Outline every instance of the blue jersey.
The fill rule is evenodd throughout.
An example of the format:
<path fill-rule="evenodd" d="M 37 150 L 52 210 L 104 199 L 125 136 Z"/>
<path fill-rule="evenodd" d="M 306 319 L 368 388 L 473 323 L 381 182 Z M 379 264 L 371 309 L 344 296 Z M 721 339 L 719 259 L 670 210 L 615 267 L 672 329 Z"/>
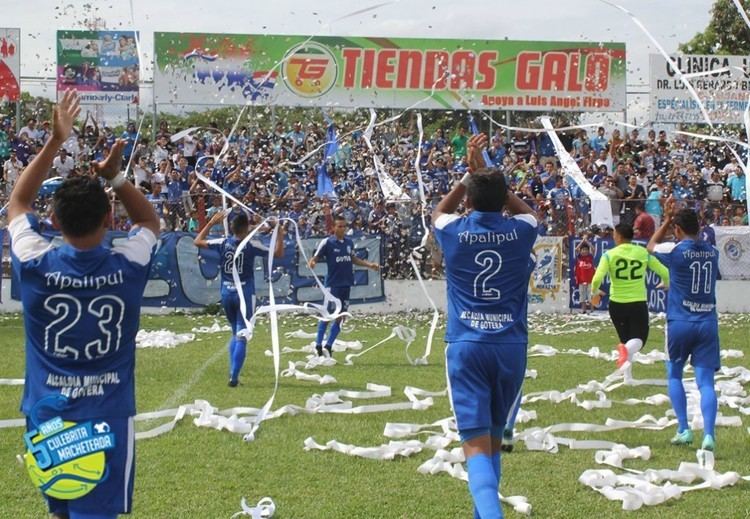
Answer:
<path fill-rule="evenodd" d="M 135 339 L 139 326 L 140 308 L 156 238 L 150 230 L 141 227 L 126 240 L 110 249 L 100 246 L 87 250 L 79 250 L 66 243 L 57 249 L 36 232 L 36 216 L 25 214 L 15 218 L 8 227 L 11 236 L 13 268 L 20 281 L 26 340 L 26 374 L 21 411 L 28 415 L 36 403 L 45 397 L 62 394 L 68 397 L 68 404 L 60 415 L 73 420 L 104 416 L 122 417 L 135 415 L 134 375 Z"/>
<path fill-rule="evenodd" d="M 475 211 L 464 217 L 443 214 L 435 222 L 435 236 L 443 251 L 446 266 L 448 318 L 445 342 L 459 342 L 524 343 L 528 342 L 527 325 L 527 291 L 535 260 L 532 250 L 537 234 L 537 223 L 535 217 L 528 215 L 518 215 L 508 219 L 498 213 L 488 213 Z"/>
<path fill-rule="evenodd" d="M 667 320 L 695 321 L 710 320 L 717 320 L 716 303 L 716 283 L 718 271 L 718 262 L 719 254 L 717 249 L 707 242 L 686 239 L 678 243 L 663 243 L 656 246 L 654 254 L 670 271 L 670 282 L 667 303 Z"/>
<path fill-rule="evenodd" d="M 237 248 L 242 241 L 233 236 L 224 239 L 208 240 L 209 247 L 219 251 L 220 255 L 219 265 L 220 265 L 222 285 L 222 292 L 226 290 L 232 291 L 236 290 L 232 272 L 235 255 L 238 256 L 237 265 L 237 271 L 244 288 L 246 294 L 254 294 L 254 264 L 256 256 L 262 256 L 268 252 L 268 247 L 256 240 L 250 240 L 243 250 L 237 254 Z"/>
<path fill-rule="evenodd" d="M 342 240 L 338 240 L 335 236 L 331 236 L 320 241 L 315 253 L 316 261 L 325 260 L 327 265 L 327 271 L 325 282 L 325 287 L 351 287 L 354 283 L 352 257 L 354 253 L 354 245 L 352 240 L 346 237 Z"/>

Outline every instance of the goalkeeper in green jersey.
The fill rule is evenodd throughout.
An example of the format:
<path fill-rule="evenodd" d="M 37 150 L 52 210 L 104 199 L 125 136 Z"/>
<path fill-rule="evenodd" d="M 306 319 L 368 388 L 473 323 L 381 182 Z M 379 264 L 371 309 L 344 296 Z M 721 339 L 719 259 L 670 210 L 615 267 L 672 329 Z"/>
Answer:
<path fill-rule="evenodd" d="M 633 229 L 630 224 L 620 223 L 615 227 L 614 238 L 616 247 L 602 254 L 592 282 L 591 291 L 592 295 L 591 302 L 593 307 L 597 307 L 601 301 L 600 287 L 606 275 L 610 277 L 609 314 L 619 337 L 617 366 L 620 367 L 632 358 L 633 354 L 641 349 L 647 340 L 649 331 L 649 316 L 647 302 L 646 275 L 647 268 L 654 271 L 661 279 L 663 285 L 667 287 L 669 283 L 669 273 L 667 268 L 643 246 L 631 243 L 633 236 Z"/>

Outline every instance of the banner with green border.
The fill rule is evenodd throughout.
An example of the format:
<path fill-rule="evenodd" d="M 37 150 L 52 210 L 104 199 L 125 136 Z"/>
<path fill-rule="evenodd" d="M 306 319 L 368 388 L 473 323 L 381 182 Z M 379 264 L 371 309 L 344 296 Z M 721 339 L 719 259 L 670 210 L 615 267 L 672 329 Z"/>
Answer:
<path fill-rule="evenodd" d="M 626 105 L 626 56 L 624 43 L 548 42 L 358 37 L 323 37 L 157 32 L 155 36 L 155 98 L 157 103 L 209 105 L 240 105 L 250 103 L 298 106 L 448 109 L 497 109 L 551 111 L 622 111 Z"/>

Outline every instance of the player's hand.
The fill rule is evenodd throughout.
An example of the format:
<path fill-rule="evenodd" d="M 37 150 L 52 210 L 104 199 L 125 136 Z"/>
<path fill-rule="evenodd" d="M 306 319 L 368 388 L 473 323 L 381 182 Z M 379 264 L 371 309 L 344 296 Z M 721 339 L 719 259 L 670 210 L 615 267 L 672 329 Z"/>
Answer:
<path fill-rule="evenodd" d="M 222 211 L 217 211 L 211 218 L 209 221 L 210 224 L 215 224 L 219 222 L 224 219 L 224 217 L 228 214 L 229 210 L 220 210 Z"/>
<path fill-rule="evenodd" d="M 670 195 L 665 202 L 664 213 L 665 218 L 669 221 L 674 216 L 676 203 L 675 199 Z"/>
<path fill-rule="evenodd" d="M 472 172 L 485 167 L 482 151 L 487 146 L 487 136 L 483 133 L 481 134 L 473 135 L 469 140 L 467 144 L 467 162 L 469 167 L 469 171 Z"/>
<path fill-rule="evenodd" d="M 315 268 L 316 264 L 316 262 L 314 258 L 310 258 L 310 260 L 308 260 L 308 267 L 312 270 Z"/>
<path fill-rule="evenodd" d="M 108 155 L 103 162 L 93 162 L 92 166 L 97 175 L 108 180 L 112 179 L 121 171 L 122 163 L 122 154 L 125 144 L 125 140 L 118 138 L 112 146 Z"/>
<path fill-rule="evenodd" d="M 80 113 L 80 101 L 76 91 L 68 89 L 53 111 L 53 137 L 60 142 L 67 140 L 71 133 L 73 126 L 75 120 Z"/>
<path fill-rule="evenodd" d="M 590 301 L 593 307 L 597 307 L 600 305 L 602 296 L 600 293 L 598 293 L 594 295 L 593 294 Z"/>
<path fill-rule="evenodd" d="M 380 266 L 379 264 L 374 262 L 370 262 L 368 266 L 371 270 L 376 271 L 376 272 L 380 270 Z"/>

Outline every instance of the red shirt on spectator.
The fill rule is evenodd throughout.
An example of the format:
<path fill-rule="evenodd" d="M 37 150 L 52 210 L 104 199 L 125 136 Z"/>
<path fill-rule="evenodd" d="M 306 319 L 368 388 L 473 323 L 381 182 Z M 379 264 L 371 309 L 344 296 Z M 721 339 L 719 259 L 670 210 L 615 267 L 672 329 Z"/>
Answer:
<path fill-rule="evenodd" d="M 641 211 L 635 219 L 633 226 L 634 234 L 634 238 L 646 240 L 649 240 L 655 232 L 655 222 L 652 216 L 645 211 Z"/>
<path fill-rule="evenodd" d="M 595 272 L 594 257 L 590 254 L 580 254 L 576 259 L 574 274 L 575 274 L 576 285 L 587 284 L 591 284 Z"/>

